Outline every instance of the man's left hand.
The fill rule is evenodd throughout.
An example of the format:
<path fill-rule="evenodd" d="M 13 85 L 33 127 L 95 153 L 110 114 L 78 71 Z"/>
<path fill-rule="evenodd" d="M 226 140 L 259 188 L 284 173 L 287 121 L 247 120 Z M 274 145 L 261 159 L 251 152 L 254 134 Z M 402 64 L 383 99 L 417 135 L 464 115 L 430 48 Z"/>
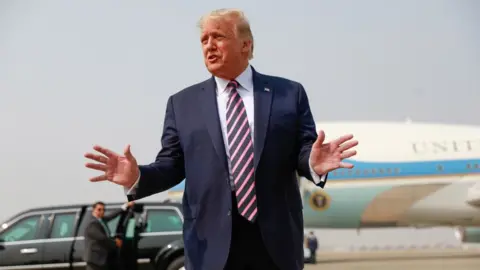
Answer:
<path fill-rule="evenodd" d="M 322 175 L 339 168 L 354 168 L 353 164 L 343 162 L 343 160 L 354 156 L 358 153 L 351 149 L 357 145 L 358 145 L 358 141 L 354 140 L 352 134 L 342 136 L 328 143 L 324 143 L 325 137 L 324 131 L 320 131 L 316 140 L 312 147 L 310 160 L 312 168 L 318 175 Z"/>

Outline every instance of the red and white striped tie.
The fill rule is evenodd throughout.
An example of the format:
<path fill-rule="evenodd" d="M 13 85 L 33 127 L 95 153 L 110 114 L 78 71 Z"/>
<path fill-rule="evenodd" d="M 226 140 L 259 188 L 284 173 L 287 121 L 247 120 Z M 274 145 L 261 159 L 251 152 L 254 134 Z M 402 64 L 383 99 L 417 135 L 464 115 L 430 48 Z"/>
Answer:
<path fill-rule="evenodd" d="M 251 130 L 248 121 L 246 110 L 241 97 L 237 92 L 238 82 L 232 81 L 226 86 L 229 91 L 229 98 L 227 104 L 226 122 L 227 128 L 227 136 L 229 148 L 231 168 L 231 173 L 234 183 L 238 210 L 241 215 L 251 222 L 253 222 L 257 216 L 257 205 L 255 189 L 254 172 L 254 153 L 253 142 L 251 136 Z"/>

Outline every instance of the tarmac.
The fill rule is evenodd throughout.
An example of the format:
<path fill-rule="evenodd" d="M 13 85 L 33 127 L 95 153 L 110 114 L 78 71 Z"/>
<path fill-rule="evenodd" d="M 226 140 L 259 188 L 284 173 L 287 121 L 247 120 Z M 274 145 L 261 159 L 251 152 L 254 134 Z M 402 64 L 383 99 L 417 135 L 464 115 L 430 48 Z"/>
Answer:
<path fill-rule="evenodd" d="M 451 250 L 427 250 L 379 251 L 345 252 L 321 252 L 317 254 L 317 265 L 305 264 L 305 270 L 378 270 L 382 269 L 395 270 L 440 270 L 465 270 L 480 269 L 480 250 L 470 250 L 455 249 Z"/>

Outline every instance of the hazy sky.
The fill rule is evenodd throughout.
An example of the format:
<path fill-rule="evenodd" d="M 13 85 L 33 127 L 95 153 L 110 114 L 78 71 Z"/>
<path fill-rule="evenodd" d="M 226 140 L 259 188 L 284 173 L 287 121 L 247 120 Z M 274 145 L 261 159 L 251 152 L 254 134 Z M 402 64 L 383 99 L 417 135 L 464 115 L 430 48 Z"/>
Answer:
<path fill-rule="evenodd" d="M 201 15 L 210 10 L 225 7 L 238 7 L 245 11 L 251 22 L 255 39 L 255 57 L 252 63 L 259 72 L 287 77 L 302 82 L 307 91 L 316 121 L 365 120 L 386 120 L 403 121 L 407 116 L 416 121 L 479 124 L 480 76 L 480 2 L 475 0 L 409 0 L 389 1 L 375 0 L 297 1 L 250 0 L 242 1 L 113 1 L 7 1 L 0 1 L 0 177 L 2 184 L 0 191 L 0 220 L 24 208 L 59 203 L 90 202 L 94 200 L 119 201 L 125 199 L 121 188 L 108 183 L 91 184 L 86 180 L 95 173 L 84 168 L 83 154 L 96 143 L 121 151 L 126 143 L 131 143 L 133 153 L 141 163 L 151 162 L 159 149 L 166 99 L 172 94 L 209 76 L 202 61 L 201 50 L 196 22 Z"/>

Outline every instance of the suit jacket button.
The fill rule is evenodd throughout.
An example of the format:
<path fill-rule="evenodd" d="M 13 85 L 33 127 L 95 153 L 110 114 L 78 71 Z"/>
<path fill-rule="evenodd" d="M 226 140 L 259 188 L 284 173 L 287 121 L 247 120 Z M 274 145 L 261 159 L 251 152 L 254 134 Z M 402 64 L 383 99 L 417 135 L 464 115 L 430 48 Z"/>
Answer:
<path fill-rule="evenodd" d="M 231 211 L 229 210 L 227 214 L 229 216 L 231 216 Z"/>

